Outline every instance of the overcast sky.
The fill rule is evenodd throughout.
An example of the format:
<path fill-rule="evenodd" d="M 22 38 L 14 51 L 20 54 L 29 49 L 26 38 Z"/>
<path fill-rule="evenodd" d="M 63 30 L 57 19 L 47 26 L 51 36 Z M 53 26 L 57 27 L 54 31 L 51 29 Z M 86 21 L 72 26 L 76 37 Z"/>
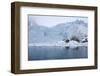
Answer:
<path fill-rule="evenodd" d="M 58 24 L 62 23 L 71 22 L 77 20 L 83 20 L 84 22 L 88 22 L 88 18 L 86 17 L 78 17 L 72 16 L 74 17 L 70 16 L 71 17 L 65 16 L 67 17 L 61 16 L 44 16 L 40 15 L 40 16 L 33 15 L 29 15 L 28 18 L 29 20 L 35 22 L 39 25 L 48 27 L 52 27 Z"/>

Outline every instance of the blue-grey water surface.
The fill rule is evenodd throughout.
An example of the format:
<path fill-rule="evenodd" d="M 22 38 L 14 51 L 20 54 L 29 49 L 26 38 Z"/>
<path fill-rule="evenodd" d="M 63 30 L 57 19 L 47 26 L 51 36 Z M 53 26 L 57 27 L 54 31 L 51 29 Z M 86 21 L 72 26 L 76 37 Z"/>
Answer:
<path fill-rule="evenodd" d="M 29 61 L 34 60 L 48 60 L 63 59 L 72 59 L 87 58 L 88 56 L 88 52 L 87 47 L 83 46 L 78 47 L 74 48 L 64 47 L 59 47 L 45 46 L 29 46 L 28 49 L 28 59 Z"/>

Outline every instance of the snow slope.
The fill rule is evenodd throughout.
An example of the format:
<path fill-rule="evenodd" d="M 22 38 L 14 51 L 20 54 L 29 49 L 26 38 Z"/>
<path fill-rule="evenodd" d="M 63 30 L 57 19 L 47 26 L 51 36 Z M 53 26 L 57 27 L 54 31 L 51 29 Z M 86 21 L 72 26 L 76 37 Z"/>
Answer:
<path fill-rule="evenodd" d="M 87 38 L 88 34 L 87 36 L 88 28 L 88 24 L 81 20 L 78 20 L 71 22 L 62 23 L 50 28 L 43 26 L 38 25 L 35 21 L 31 20 L 29 20 L 28 31 L 29 31 L 28 34 L 29 38 L 28 36 L 29 45 L 37 45 L 35 44 L 40 45 L 47 45 L 45 44 L 50 45 L 50 44 L 53 45 L 63 45 L 63 46 L 65 45 L 64 40 L 67 39 L 71 42 L 71 44 L 69 43 L 67 43 L 68 46 L 69 44 L 71 45 L 76 43 L 71 40 L 74 36 L 75 37 L 80 41 L 81 41 Z"/>

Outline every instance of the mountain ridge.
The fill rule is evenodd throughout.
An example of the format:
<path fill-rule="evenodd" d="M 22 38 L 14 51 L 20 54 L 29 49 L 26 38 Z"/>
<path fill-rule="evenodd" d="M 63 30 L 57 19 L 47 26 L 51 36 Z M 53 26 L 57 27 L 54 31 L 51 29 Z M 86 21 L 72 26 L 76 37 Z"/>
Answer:
<path fill-rule="evenodd" d="M 28 32 L 29 36 L 28 34 L 29 38 L 28 36 L 29 43 L 41 43 L 44 42 L 42 43 L 47 42 L 54 42 L 61 41 L 65 39 L 69 39 L 70 40 L 73 36 L 76 37 L 81 41 L 85 36 L 85 39 L 88 35 L 87 34 L 88 28 L 87 30 L 88 25 L 87 27 L 88 24 L 81 20 L 75 20 L 77 21 L 62 23 L 58 24 L 53 27 L 47 28 L 49 27 L 38 25 L 35 21 L 33 22 L 30 21 L 28 30 L 30 31 Z"/>

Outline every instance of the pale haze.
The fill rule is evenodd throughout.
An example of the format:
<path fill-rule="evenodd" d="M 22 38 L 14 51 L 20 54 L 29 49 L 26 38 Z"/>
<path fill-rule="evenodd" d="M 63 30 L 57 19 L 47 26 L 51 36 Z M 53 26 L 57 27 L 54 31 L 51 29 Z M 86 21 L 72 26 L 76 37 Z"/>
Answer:
<path fill-rule="evenodd" d="M 51 27 L 56 26 L 56 25 L 61 23 L 72 22 L 77 20 L 81 20 L 87 23 L 88 23 L 87 20 L 88 22 L 87 17 L 80 17 L 76 16 L 78 17 L 74 16 L 76 17 L 72 16 L 46 16 L 38 15 L 40 16 L 32 15 L 27 16 L 30 18 L 28 19 L 35 22 L 39 25 L 42 26 Z"/>

